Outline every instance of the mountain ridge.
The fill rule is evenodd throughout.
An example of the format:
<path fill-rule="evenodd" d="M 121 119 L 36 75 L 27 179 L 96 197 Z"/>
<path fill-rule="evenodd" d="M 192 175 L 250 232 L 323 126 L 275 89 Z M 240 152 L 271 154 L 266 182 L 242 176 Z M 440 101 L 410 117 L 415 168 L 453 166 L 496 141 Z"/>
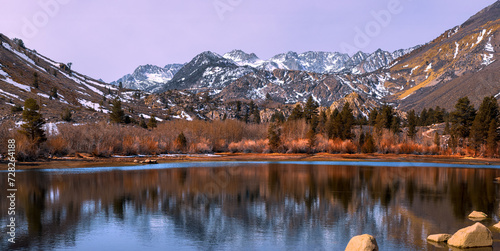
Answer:
<path fill-rule="evenodd" d="M 299 54 L 292 51 L 275 55 L 267 60 L 262 60 L 254 53 L 247 53 L 242 50 L 235 49 L 222 55 L 222 57 L 233 62 L 237 66 L 243 67 L 245 66 L 254 68 L 257 70 L 266 70 L 271 72 L 275 69 L 311 72 L 325 74 L 334 74 L 342 72 L 350 72 L 354 74 L 360 74 L 372 72 L 387 66 L 397 58 L 406 54 L 419 47 L 418 46 L 406 49 L 400 49 L 393 52 L 389 52 L 379 49 L 370 54 L 366 53 L 360 51 L 351 57 L 349 55 L 337 52 L 309 51 Z M 181 88 L 183 87 L 160 87 L 160 85 L 166 85 L 173 77 L 168 77 L 158 78 L 154 76 L 158 72 L 160 67 L 156 66 L 151 66 L 147 69 L 140 65 L 132 74 L 128 74 L 121 78 L 110 83 L 116 85 L 121 81 L 124 87 L 140 90 L 155 92 L 167 90 L 173 88 Z M 202 55 L 209 55 L 213 60 L 221 55 L 208 51 L 199 54 L 193 58 L 190 62 L 196 63 L 196 59 Z M 180 69 L 176 67 L 175 71 L 171 70 L 167 73 L 175 75 Z M 154 75 L 149 78 L 148 75 Z M 167 84 L 170 86 L 174 84 Z"/>

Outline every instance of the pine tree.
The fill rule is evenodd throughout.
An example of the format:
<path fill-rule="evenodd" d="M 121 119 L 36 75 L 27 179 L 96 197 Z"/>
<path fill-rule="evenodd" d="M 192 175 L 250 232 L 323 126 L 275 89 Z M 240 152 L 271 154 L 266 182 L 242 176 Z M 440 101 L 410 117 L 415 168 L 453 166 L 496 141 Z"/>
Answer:
<path fill-rule="evenodd" d="M 438 132 L 436 131 L 434 135 L 434 141 L 433 139 L 434 144 L 438 147 L 440 147 L 440 136 Z"/>
<path fill-rule="evenodd" d="M 470 133 L 470 128 L 472 124 L 475 117 L 476 112 L 468 97 L 460 98 L 455 106 L 455 111 L 451 113 L 453 124 L 453 130 L 457 132 L 459 137 L 464 138 L 469 137 Z"/>
<path fill-rule="evenodd" d="M 268 133 L 267 137 L 269 141 L 268 145 L 269 145 L 270 150 L 273 152 L 277 152 L 279 148 L 281 145 L 281 130 L 278 123 L 270 123 L 268 129 Z"/>
<path fill-rule="evenodd" d="M 35 72 L 33 74 L 34 79 L 33 82 L 33 87 L 36 89 L 40 88 L 39 87 L 39 79 L 38 74 L 39 73 Z"/>
<path fill-rule="evenodd" d="M 352 110 L 350 106 L 349 102 L 346 102 L 340 114 L 342 122 L 341 121 L 341 126 L 342 126 L 340 135 L 341 139 L 345 140 L 346 139 L 351 139 L 353 135 L 352 134 L 352 130 L 354 123 L 354 118 Z"/>
<path fill-rule="evenodd" d="M 123 123 L 125 119 L 125 114 L 121 106 L 121 102 L 119 99 L 115 99 L 112 104 L 112 109 L 110 115 L 111 122 L 116 123 Z"/>
<path fill-rule="evenodd" d="M 40 108 L 39 106 L 33 98 L 27 98 L 24 105 L 24 110 L 22 114 L 23 122 L 24 122 L 21 126 L 22 130 L 20 130 L 20 133 L 24 134 L 34 144 L 38 145 L 46 140 L 45 132 L 42 127 L 46 123 L 39 112 Z"/>
<path fill-rule="evenodd" d="M 458 137 L 456 132 L 452 132 L 450 136 L 449 144 L 452 150 L 455 150 L 458 146 Z"/>
<path fill-rule="evenodd" d="M 414 110 L 411 110 L 408 114 L 408 130 L 407 134 L 410 139 L 414 139 L 416 135 L 417 130 L 416 132 L 417 119 L 416 114 Z"/>
<path fill-rule="evenodd" d="M 384 124 L 383 127 L 387 129 L 390 129 L 393 123 L 394 113 L 393 109 L 392 107 L 388 105 L 384 105 L 382 109 L 382 115 Z"/>
<path fill-rule="evenodd" d="M 241 112 L 241 101 L 237 101 L 236 104 L 236 111 L 237 113 Z"/>
<path fill-rule="evenodd" d="M 395 115 L 392 119 L 391 128 L 390 126 L 391 131 L 395 134 L 398 134 L 401 130 L 401 118 L 400 120 L 399 116 Z"/>
<path fill-rule="evenodd" d="M 364 134 L 362 127 L 361 129 L 361 135 L 360 133 L 358 144 L 360 147 L 361 148 L 364 144 L 366 140 L 366 137 L 365 132 Z"/>
<path fill-rule="evenodd" d="M 378 109 L 372 109 L 370 112 L 368 121 L 369 125 L 374 126 L 376 125 L 376 121 L 378 114 Z"/>
<path fill-rule="evenodd" d="M 327 135 L 329 139 L 340 138 L 342 137 L 344 130 L 343 126 L 342 125 L 342 116 L 336 108 L 331 115 L 327 123 Z"/>
<path fill-rule="evenodd" d="M 152 115 L 149 120 L 147 126 L 148 128 L 152 129 L 157 127 L 157 121 L 155 117 L 155 115 Z"/>
<path fill-rule="evenodd" d="M 249 113 L 252 114 L 254 113 L 254 108 L 255 110 L 256 106 L 253 100 L 251 100 L 249 104 Z"/>
<path fill-rule="evenodd" d="M 49 97 L 54 99 L 58 99 L 58 91 L 56 87 L 52 87 L 54 88 L 51 88 L 50 95 Z"/>
<path fill-rule="evenodd" d="M 362 152 L 365 153 L 374 153 L 376 150 L 375 143 L 372 135 L 371 134 L 367 134 L 366 137 L 366 139 L 362 147 Z"/>
<path fill-rule="evenodd" d="M 312 96 L 310 96 L 307 101 L 305 105 L 303 113 L 303 117 L 305 118 L 307 123 L 310 123 L 314 116 L 317 116 L 318 112 L 318 108 L 319 106 L 317 102 L 315 101 L 314 100 Z"/>
<path fill-rule="evenodd" d="M 185 149 L 187 146 L 187 139 L 184 134 L 185 133 L 181 132 L 176 139 L 175 143 L 177 146 L 181 151 L 185 150 Z"/>
<path fill-rule="evenodd" d="M 249 116 L 250 118 L 249 113 L 247 109 L 243 118 L 243 121 L 246 123 L 250 122 L 249 121 Z"/>
<path fill-rule="evenodd" d="M 142 116 L 141 115 L 141 119 L 139 123 L 139 126 L 145 129 L 149 128 L 148 127 L 147 124 Z"/>
<path fill-rule="evenodd" d="M 375 126 L 375 130 L 378 135 L 381 135 L 385 126 L 386 122 L 385 121 L 385 117 L 382 113 L 378 113 L 376 120 Z"/>
<path fill-rule="evenodd" d="M 436 121 L 435 116 L 435 112 L 433 108 L 430 108 L 427 113 L 427 117 L 424 123 L 425 123 L 426 126 L 433 125 L 435 122 Z"/>
<path fill-rule="evenodd" d="M 282 112 L 278 111 L 274 111 L 276 112 L 271 116 L 270 122 L 272 122 L 283 123 L 285 120 L 285 118 Z"/>
<path fill-rule="evenodd" d="M 488 131 L 487 143 L 487 147 L 489 154 L 489 156 L 493 157 L 496 153 L 497 144 L 498 134 L 497 130 L 498 126 L 497 122 L 493 120 L 490 123 Z"/>
<path fill-rule="evenodd" d="M 253 122 L 257 124 L 260 124 L 261 122 L 260 112 L 258 108 L 255 108 L 253 112 L 253 120 L 254 120 Z"/>
<path fill-rule="evenodd" d="M 470 132 L 470 136 L 472 144 L 472 147 L 477 151 L 480 147 L 481 145 L 486 139 L 483 134 L 483 128 L 484 128 L 480 119 L 479 118 L 477 115 L 472 124 Z"/>
<path fill-rule="evenodd" d="M 447 120 L 445 126 L 444 131 L 444 133 L 445 135 L 449 135 L 451 133 L 450 129 L 450 125 L 448 121 Z"/>
<path fill-rule="evenodd" d="M 241 101 L 237 101 L 236 104 L 236 110 L 235 119 L 240 120 L 241 118 L 241 105 L 242 105 Z"/>
<path fill-rule="evenodd" d="M 491 121 L 495 121 L 497 123 L 499 115 L 499 109 L 497 101 L 494 97 L 485 97 L 482 102 L 472 124 L 471 131 L 471 136 L 477 149 L 481 144 L 485 144 L 488 136 L 488 132 Z"/>
<path fill-rule="evenodd" d="M 68 122 L 72 121 L 72 114 L 70 109 L 68 108 L 66 108 L 61 114 L 61 119 L 64 121 Z"/>
<path fill-rule="evenodd" d="M 421 112 L 419 118 L 419 125 L 422 126 L 428 126 L 427 122 L 428 118 L 428 115 L 427 110 L 425 107 Z"/>
<path fill-rule="evenodd" d="M 299 104 L 297 104 L 292 111 L 291 115 L 289 116 L 288 121 L 292 121 L 299 120 L 303 118 L 303 113 L 302 106 Z"/>
<path fill-rule="evenodd" d="M 326 126 L 328 121 L 328 117 L 325 111 L 323 110 L 322 110 L 319 115 L 318 118 L 317 133 L 321 133 L 322 134 L 326 133 Z"/>
<path fill-rule="evenodd" d="M 338 113 L 338 111 L 336 108 L 331 115 L 328 118 L 326 125 L 326 132 L 328 139 L 332 139 L 334 138 L 335 122 L 335 118 Z"/>
<path fill-rule="evenodd" d="M 316 133 L 314 129 L 315 128 L 311 128 L 307 133 L 306 138 L 307 136 L 309 152 L 311 153 L 314 152 L 314 148 L 316 144 Z"/>

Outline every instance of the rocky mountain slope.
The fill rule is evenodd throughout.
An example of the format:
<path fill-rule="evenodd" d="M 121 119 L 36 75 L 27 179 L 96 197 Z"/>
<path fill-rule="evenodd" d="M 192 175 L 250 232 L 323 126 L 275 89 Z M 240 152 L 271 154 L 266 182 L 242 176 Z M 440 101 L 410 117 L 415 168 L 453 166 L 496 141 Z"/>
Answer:
<path fill-rule="evenodd" d="M 128 89 L 119 89 L 113 85 L 95 79 L 72 70 L 67 64 L 57 62 L 30 49 L 26 48 L 21 40 L 12 40 L 0 33 L 0 121 L 7 120 L 20 121 L 21 111 L 14 111 L 13 107 L 22 107 L 26 99 L 33 98 L 41 105 L 41 111 L 44 117 L 50 122 L 61 121 L 61 112 L 66 109 L 70 109 L 73 115 L 73 121 L 80 122 L 107 120 L 111 109 L 111 102 L 115 99 L 122 100 L 122 106 L 128 115 L 135 119 L 139 119 L 141 115 L 147 116 L 151 114 L 166 115 L 166 112 L 145 103 L 144 99 L 150 94 Z"/>
<path fill-rule="evenodd" d="M 500 92 L 500 64 L 498 60 L 500 48 L 500 0 L 473 16 L 461 25 L 447 31 L 433 41 L 398 59 L 398 63 L 385 72 L 394 77 L 387 83 L 401 86 L 402 90 L 395 90 L 390 100 L 399 104 L 400 108 L 406 110 L 414 108 L 418 110 L 438 105 L 451 110 L 458 97 L 469 96 L 473 102 L 477 106 L 484 96 L 497 96 Z"/>
<path fill-rule="evenodd" d="M 351 57 L 349 55 L 336 52 L 307 52 L 300 54 L 294 52 L 290 52 L 276 55 L 268 60 L 263 60 L 259 58 L 253 53 L 250 54 L 240 50 L 234 50 L 223 55 L 222 58 L 228 60 L 227 64 L 228 68 L 220 68 L 217 72 L 228 71 L 222 74 L 226 77 L 221 83 L 215 83 L 219 86 L 224 86 L 226 82 L 237 79 L 250 72 L 261 71 L 287 70 L 296 71 L 304 71 L 313 73 L 328 74 L 345 73 L 360 74 L 372 72 L 387 66 L 395 59 L 408 53 L 414 50 L 417 47 L 408 49 L 402 49 L 391 53 L 380 49 L 371 54 L 359 52 Z M 163 68 L 151 65 L 139 66 L 132 74 L 128 74 L 118 80 L 110 83 L 116 85 L 122 81 L 124 87 L 140 90 L 154 92 L 159 92 L 170 89 L 182 89 L 182 86 L 176 86 L 183 77 L 180 77 L 170 83 L 176 73 L 181 69 L 183 65 L 175 64 Z M 221 56 L 212 52 L 204 52 L 193 59 L 189 64 L 187 71 L 191 71 L 195 62 L 200 58 L 207 58 L 209 53 L 220 61 L 222 61 Z M 196 80 L 200 85 L 198 88 L 213 86 L 217 78 L 213 78 L 200 81 Z M 247 67 L 234 71 L 235 66 L 242 67 Z"/>
<path fill-rule="evenodd" d="M 26 48 L 20 40 L 12 40 L 0 33 L 0 123 L 11 121 L 20 124 L 22 112 L 13 108 L 23 106 L 26 99 L 33 98 L 41 105 L 41 112 L 44 118 L 51 123 L 61 123 L 61 112 L 67 109 L 71 111 L 74 123 L 83 123 L 109 120 L 109 113 L 112 109 L 112 100 L 119 99 L 122 103 L 122 107 L 126 115 L 133 120 L 149 119 L 154 114 L 159 121 L 166 119 L 213 119 L 232 118 L 237 117 L 235 102 L 225 102 L 219 98 L 211 96 L 209 92 L 182 90 L 171 90 L 158 94 L 124 88 L 118 88 L 114 85 L 105 83 L 72 70 L 67 64 L 57 62 L 30 49 Z M 195 70 L 200 71 L 200 65 L 210 66 L 217 65 L 221 67 L 233 67 L 236 71 L 239 67 L 227 60 L 206 52 L 192 62 L 197 66 Z M 157 77 L 169 77 L 168 72 L 182 67 L 182 65 L 173 65 L 162 68 L 151 66 L 142 67 L 150 72 L 149 76 L 157 74 Z M 284 106 L 267 100 L 265 106 L 271 109 L 266 109 L 260 104 L 262 116 L 269 119 L 275 108 L 280 107 L 279 109 L 286 112 L 292 109 L 292 106 Z M 128 77 L 138 79 L 146 75 L 136 74 Z M 183 70 L 187 72 L 190 68 L 188 64 Z M 241 106 L 247 105 L 244 101 Z"/>
<path fill-rule="evenodd" d="M 390 103 L 404 111 L 439 106 L 451 110 L 459 97 L 468 96 L 477 107 L 484 96 L 500 97 L 500 63 L 498 59 L 500 48 L 500 0 L 473 16 L 461 25 L 447 31 L 437 38 L 423 46 L 391 53 L 379 50 L 371 54 L 359 52 L 351 57 L 341 53 L 309 52 L 299 54 L 292 52 L 278 55 L 268 60 L 261 60 L 254 54 L 249 54 L 242 51 L 233 51 L 222 56 L 212 52 L 203 52 L 184 65 L 168 65 L 164 67 L 149 65 L 141 66 L 133 73 L 112 84 L 108 84 L 71 70 L 69 66 L 55 61 L 27 48 L 19 41 L 0 35 L 0 107 L 1 119 L 13 119 L 19 121 L 20 113 L 11 111 L 12 107 L 19 106 L 28 98 L 34 98 L 42 103 L 42 109 L 47 119 L 57 121 L 63 108 L 71 108 L 77 121 L 106 119 L 111 108 L 110 101 L 116 98 L 121 99 L 128 115 L 136 119 L 154 114 L 161 118 L 207 119 L 224 116 L 234 117 L 234 101 L 248 102 L 252 100 L 262 105 L 271 105 L 275 107 L 289 107 L 298 102 L 305 102 L 310 96 L 323 106 L 341 107 L 347 100 L 355 106 L 358 114 L 366 115 L 368 110 L 383 103 Z M 121 81 L 124 89 L 115 87 Z M 53 95 L 57 89 L 57 98 Z"/>
<path fill-rule="evenodd" d="M 139 66 L 132 74 L 128 74 L 110 84 L 117 86 L 121 83 L 124 88 L 147 91 L 152 92 L 158 91 L 158 88 L 167 82 L 171 80 L 174 76 L 183 66 L 182 64 L 169 64 L 162 68 L 154 65 L 147 65 Z"/>

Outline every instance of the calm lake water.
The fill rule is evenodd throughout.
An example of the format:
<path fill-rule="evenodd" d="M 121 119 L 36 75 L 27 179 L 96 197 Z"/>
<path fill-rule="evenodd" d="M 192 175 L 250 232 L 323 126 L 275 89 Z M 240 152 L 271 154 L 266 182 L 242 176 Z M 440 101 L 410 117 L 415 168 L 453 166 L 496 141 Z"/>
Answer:
<path fill-rule="evenodd" d="M 482 222 L 489 227 L 499 221 L 500 186 L 493 181 L 500 176 L 500 167 L 492 166 L 479 167 L 435 164 L 363 162 L 251 162 L 229 163 L 206 163 L 163 164 L 147 166 L 23 171 L 16 174 L 17 186 L 17 244 L 8 244 L 6 239 L 7 211 L 6 172 L 0 173 L 1 205 L 0 223 L 2 227 L 0 250 L 344 250 L 352 236 L 367 233 L 375 236 L 381 250 L 449 250 L 428 244 L 425 239 L 430 233 L 454 233 L 459 229 L 473 224 L 466 216 L 474 210 L 483 211 L 492 217 Z M 480 250 L 500 250 L 500 241 L 494 241 L 494 247 Z M 494 239 L 500 240 L 500 234 L 492 229 Z"/>

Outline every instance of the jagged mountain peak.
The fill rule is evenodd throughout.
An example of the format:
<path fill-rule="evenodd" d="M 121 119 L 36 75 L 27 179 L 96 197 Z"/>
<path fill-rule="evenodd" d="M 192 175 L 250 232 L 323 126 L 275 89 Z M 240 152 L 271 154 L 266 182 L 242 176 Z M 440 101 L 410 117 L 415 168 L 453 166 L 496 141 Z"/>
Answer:
<path fill-rule="evenodd" d="M 188 63 L 185 65 L 207 65 L 216 63 L 221 64 L 234 64 L 229 60 L 224 58 L 218 54 L 214 52 L 208 51 L 206 51 L 201 53 L 196 56 Z"/>
<path fill-rule="evenodd" d="M 137 67 L 134 71 L 134 73 L 143 72 L 141 71 L 148 70 L 160 70 L 164 69 L 160 67 L 155 65 L 149 64 L 145 64 L 147 65 L 141 65 Z"/>
<path fill-rule="evenodd" d="M 183 64 L 173 64 L 167 65 L 163 68 L 155 65 L 149 64 L 145 64 L 147 65 L 142 65 L 136 68 L 132 74 L 128 74 L 110 84 L 117 85 L 121 82 L 124 88 L 141 90 L 148 91 L 155 91 L 162 85 L 166 83 L 171 80 L 178 71 L 182 68 Z"/>
<path fill-rule="evenodd" d="M 255 53 L 247 53 L 242 50 L 238 50 L 236 49 L 224 54 L 224 56 L 222 57 L 226 58 L 233 59 L 234 62 L 234 59 L 238 59 L 241 61 L 251 60 L 255 60 L 259 59 Z"/>
<path fill-rule="evenodd" d="M 231 60 L 240 66 L 247 65 L 254 67 L 258 67 L 259 66 L 264 62 L 258 58 L 256 54 L 252 53 L 249 54 L 241 50 L 233 50 L 223 55 L 223 57 L 229 60 Z"/>

